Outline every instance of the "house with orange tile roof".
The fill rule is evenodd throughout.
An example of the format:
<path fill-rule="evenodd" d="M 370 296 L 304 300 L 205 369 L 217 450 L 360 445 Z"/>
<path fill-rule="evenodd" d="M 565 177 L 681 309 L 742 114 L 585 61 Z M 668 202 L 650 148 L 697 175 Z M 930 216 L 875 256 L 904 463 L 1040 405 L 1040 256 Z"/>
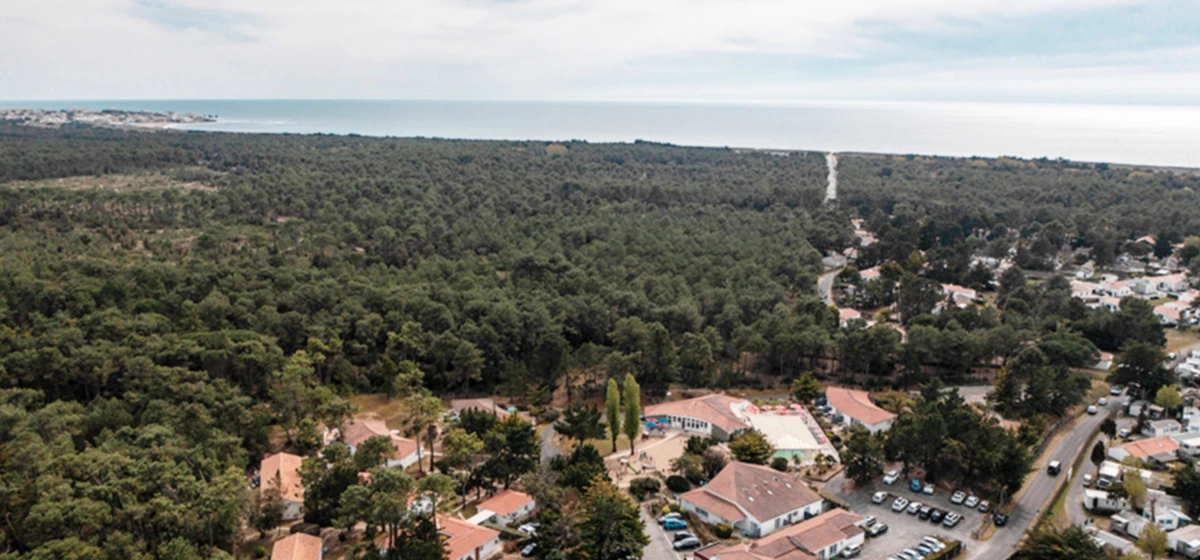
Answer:
<path fill-rule="evenodd" d="M 768 467 L 733 461 L 706 485 L 680 495 L 679 502 L 683 509 L 692 513 L 708 524 L 728 523 L 747 537 L 758 538 L 771 534 L 787 526 L 819 515 L 823 508 L 822 497 L 798 479 Z"/>
<path fill-rule="evenodd" d="M 323 543 L 322 538 L 304 533 L 294 533 L 276 542 L 273 547 L 270 560 L 323 560 Z"/>
<path fill-rule="evenodd" d="M 843 327 L 847 327 L 851 321 L 858 319 L 863 319 L 862 314 L 860 311 L 850 308 L 838 308 L 839 316 L 839 326 Z"/>
<path fill-rule="evenodd" d="M 506 489 L 479 504 L 477 508 L 479 515 L 489 511 L 492 515 L 486 518 L 487 521 L 506 527 L 516 520 L 526 517 L 536 508 L 536 500 L 530 495 L 510 489 Z M 481 516 L 477 515 L 473 520 Z"/>
<path fill-rule="evenodd" d="M 721 394 L 711 394 L 696 398 L 652 404 L 644 408 L 643 419 L 657 424 L 665 428 L 681 429 L 706 435 L 710 435 L 722 440 L 728 440 L 730 436 L 750 427 L 749 423 L 745 420 L 746 412 L 751 402 Z"/>
<path fill-rule="evenodd" d="M 468 523 L 462 520 L 439 514 L 436 518 L 439 534 L 444 537 L 449 560 L 485 560 L 501 552 L 500 533 L 492 529 Z"/>
<path fill-rule="evenodd" d="M 1164 436 L 1134 441 L 1118 446 L 1109 447 L 1108 456 L 1115 461 L 1120 462 L 1127 457 L 1133 457 L 1147 463 L 1155 463 L 1162 464 L 1177 460 L 1180 446 L 1173 438 Z"/>
<path fill-rule="evenodd" d="M 877 406 L 870 400 L 868 392 L 864 391 L 831 386 L 826 388 L 826 402 L 831 409 L 831 415 L 835 420 L 847 425 L 861 425 L 873 434 L 890 429 L 897 415 Z"/>
<path fill-rule="evenodd" d="M 841 509 L 834 509 L 788 527 L 754 542 L 729 545 L 720 543 L 697 550 L 694 556 L 701 560 L 828 560 L 848 548 L 853 547 L 860 549 L 865 543 L 865 531 L 858 525 L 864 520 L 860 515 Z"/>
<path fill-rule="evenodd" d="M 304 489 L 299 472 L 302 462 L 302 457 L 287 453 L 278 453 L 266 457 L 261 461 L 259 472 L 261 488 L 268 488 L 278 484 L 284 507 L 283 520 L 287 521 L 298 519 L 303 515 L 304 495 Z"/>
<path fill-rule="evenodd" d="M 391 467 L 398 467 L 406 468 L 419 460 L 422 447 L 417 441 L 399 436 L 397 432 L 389 429 L 383 420 L 372 420 L 357 419 L 349 422 L 342 430 L 342 439 L 349 446 L 351 453 L 355 452 L 358 446 L 372 437 L 381 436 L 388 437 L 396 450 L 393 456 L 387 459 L 386 466 Z"/>

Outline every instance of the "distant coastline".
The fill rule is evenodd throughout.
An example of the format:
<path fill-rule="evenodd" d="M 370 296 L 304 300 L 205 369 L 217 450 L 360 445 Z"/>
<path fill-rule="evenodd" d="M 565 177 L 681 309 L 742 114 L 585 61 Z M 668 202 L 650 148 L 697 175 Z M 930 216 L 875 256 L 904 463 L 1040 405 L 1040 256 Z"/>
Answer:
<path fill-rule="evenodd" d="M 221 115 L 201 122 L 165 122 L 148 128 L 255 133 L 344 134 L 387 137 L 535 141 L 584 141 L 596 143 L 625 143 L 641 140 L 687 146 L 829 153 L 916 154 L 931 156 L 1038 159 L 1042 158 L 1161 168 L 1200 169 L 1200 106 L 1087 105 L 1042 105 L 991 103 L 778 103 L 732 104 L 597 102 L 361 100 L 49 100 L 45 101 L 0 101 L 0 109 L 80 107 L 97 111 L 107 109 L 168 114 Z"/>
<path fill-rule="evenodd" d="M 26 126 L 55 128 L 78 125 L 129 128 L 166 128 L 170 126 L 218 122 L 216 115 L 202 115 L 193 113 L 161 112 L 134 110 L 104 109 L 49 109 L 30 108 L 26 109 L 0 109 L 0 121 L 14 122 Z"/>

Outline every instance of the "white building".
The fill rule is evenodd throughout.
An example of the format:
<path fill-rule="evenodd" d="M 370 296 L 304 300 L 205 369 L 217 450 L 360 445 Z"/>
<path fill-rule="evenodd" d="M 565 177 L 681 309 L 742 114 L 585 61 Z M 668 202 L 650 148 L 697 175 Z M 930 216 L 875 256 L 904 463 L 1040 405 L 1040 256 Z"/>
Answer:
<path fill-rule="evenodd" d="M 753 542 L 728 545 L 719 544 L 697 550 L 694 556 L 700 560 L 828 560 L 837 556 L 848 548 L 861 549 L 865 543 L 865 533 L 860 526 L 864 518 L 856 514 L 842 509 L 833 509 L 815 517 L 781 530 L 776 533 Z"/>
<path fill-rule="evenodd" d="M 861 425 L 872 433 L 878 433 L 890 429 L 896 417 L 895 414 L 882 409 L 872 403 L 867 392 L 863 391 L 837 387 L 827 387 L 826 392 L 827 403 L 831 408 L 831 417 L 846 425 Z"/>
<path fill-rule="evenodd" d="M 643 419 L 665 428 L 680 429 L 708 436 L 714 436 L 721 440 L 728 440 L 732 435 L 751 427 L 745 419 L 752 404 L 748 401 L 720 394 L 713 394 L 685 400 L 665 402 L 646 406 L 643 413 Z"/>
<path fill-rule="evenodd" d="M 506 489 L 477 505 L 478 513 L 488 512 L 492 514 L 486 517 L 486 521 L 507 527 L 515 521 L 523 518 L 532 513 L 536 506 L 534 498 L 527 494 L 509 489 Z"/>
<path fill-rule="evenodd" d="M 728 523 L 747 537 L 761 538 L 792 524 L 817 516 L 823 509 L 822 497 L 801 481 L 767 467 L 733 461 L 706 485 L 683 494 L 679 498 L 681 507 L 710 524 Z"/>
<path fill-rule="evenodd" d="M 386 466 L 406 468 L 419 460 L 422 447 L 418 442 L 399 436 L 397 431 L 390 430 L 382 420 L 352 420 L 342 431 L 344 441 L 350 449 L 351 453 L 355 453 L 359 445 L 373 437 L 380 436 L 389 438 L 395 450 L 394 455 L 386 459 Z"/>
<path fill-rule="evenodd" d="M 1123 498 L 1112 498 L 1108 492 L 1102 490 L 1084 489 L 1084 494 L 1082 500 L 1084 507 L 1091 511 L 1102 514 L 1119 512 L 1127 507 L 1127 501 Z"/>
<path fill-rule="evenodd" d="M 302 464 L 302 457 L 286 453 L 278 453 L 264 458 L 261 463 L 259 472 L 260 480 L 260 487 L 265 489 L 278 486 L 284 506 L 282 519 L 286 521 L 298 519 L 303 516 L 304 490 L 299 471 Z"/>
<path fill-rule="evenodd" d="M 1200 525 L 1190 525 L 1168 533 L 1168 544 L 1170 551 L 1189 559 L 1194 559 L 1200 556 Z"/>
<path fill-rule="evenodd" d="M 1164 419 L 1162 420 L 1157 420 L 1146 423 L 1146 428 L 1143 432 L 1144 435 L 1154 438 L 1159 437 L 1175 435 L 1182 432 L 1182 427 L 1180 423 L 1173 419 Z"/>

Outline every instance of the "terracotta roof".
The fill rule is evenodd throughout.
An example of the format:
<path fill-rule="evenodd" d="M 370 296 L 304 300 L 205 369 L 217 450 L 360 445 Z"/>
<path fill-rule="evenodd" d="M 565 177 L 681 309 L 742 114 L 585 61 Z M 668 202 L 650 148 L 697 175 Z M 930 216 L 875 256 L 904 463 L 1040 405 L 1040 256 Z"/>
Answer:
<path fill-rule="evenodd" d="M 745 515 L 736 505 L 701 488 L 698 488 L 680 495 L 680 500 L 689 502 L 697 507 L 715 515 L 732 524 L 745 519 Z"/>
<path fill-rule="evenodd" d="M 280 453 L 263 458 L 260 466 L 260 483 L 263 488 L 273 485 L 277 474 L 281 482 L 280 492 L 283 499 L 294 502 L 302 502 L 304 491 L 299 472 L 302 462 L 302 457 L 286 453 Z"/>
<path fill-rule="evenodd" d="M 1168 319 L 1179 320 L 1180 316 L 1180 310 L 1170 305 L 1160 305 L 1153 308 L 1153 313 Z"/>
<path fill-rule="evenodd" d="M 346 443 L 356 447 L 371 437 L 380 436 L 390 437 L 393 445 L 397 450 L 393 458 L 406 458 L 418 449 L 418 442 L 392 433 L 383 420 L 353 420 L 343 431 L 343 437 Z"/>
<path fill-rule="evenodd" d="M 839 320 L 842 322 L 862 318 L 862 313 L 854 309 L 848 308 L 839 308 Z"/>
<path fill-rule="evenodd" d="M 880 277 L 881 272 L 878 266 L 876 266 L 866 269 L 860 271 L 860 277 L 865 280 L 872 280 L 876 279 Z"/>
<path fill-rule="evenodd" d="M 440 514 L 436 516 L 439 532 L 448 537 L 445 543 L 449 553 L 447 557 L 451 560 L 456 560 L 472 552 L 486 543 L 500 535 L 498 531 L 471 524 L 459 519 Z"/>
<path fill-rule="evenodd" d="M 872 403 L 867 392 L 837 387 L 828 387 L 825 392 L 828 403 L 840 413 L 865 424 L 872 425 L 894 419 L 896 415 L 880 408 Z"/>
<path fill-rule="evenodd" d="M 320 560 L 322 556 L 322 538 L 303 533 L 296 533 L 277 541 L 274 545 L 271 556 L 271 560 Z"/>
<path fill-rule="evenodd" d="M 489 510 L 499 515 L 506 516 L 535 500 L 530 495 L 509 489 L 507 489 L 477 505 L 477 508 Z"/>
<path fill-rule="evenodd" d="M 1178 443 L 1169 437 L 1159 437 L 1135 441 L 1118 446 L 1134 457 L 1143 458 L 1164 453 L 1175 453 L 1179 448 Z"/>
<path fill-rule="evenodd" d="M 750 549 L 753 553 L 774 558 L 782 558 L 797 549 L 815 555 L 821 550 L 833 544 L 853 537 L 864 532 L 856 525 L 864 518 L 854 513 L 840 509 L 833 509 L 811 519 L 786 527 L 755 542 Z"/>
<path fill-rule="evenodd" d="M 450 404 L 452 410 L 457 413 L 470 409 L 478 410 L 495 414 L 497 419 L 501 420 L 509 416 L 510 413 L 503 407 L 496 405 L 493 399 L 489 398 L 471 398 L 467 399 L 453 399 Z"/>
<path fill-rule="evenodd" d="M 739 430 L 750 426 L 734 412 L 734 405 L 742 406 L 747 405 L 748 401 L 720 394 L 713 394 L 686 400 L 666 402 L 647 406 L 642 416 L 649 417 L 670 415 L 688 417 L 706 421 L 728 432 Z"/>
<path fill-rule="evenodd" d="M 821 501 L 821 497 L 801 481 L 767 467 L 739 462 L 732 462 L 707 484 L 699 490 L 736 505 L 741 510 L 761 522 L 769 520 L 812 503 Z"/>

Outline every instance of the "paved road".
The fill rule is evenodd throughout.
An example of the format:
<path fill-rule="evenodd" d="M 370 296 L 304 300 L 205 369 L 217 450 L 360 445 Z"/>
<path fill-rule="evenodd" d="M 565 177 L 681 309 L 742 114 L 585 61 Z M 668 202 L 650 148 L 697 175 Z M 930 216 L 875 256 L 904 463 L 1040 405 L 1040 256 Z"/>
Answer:
<path fill-rule="evenodd" d="M 841 269 L 837 269 L 829 272 L 819 277 L 817 284 L 817 290 L 823 302 L 827 305 L 834 305 L 832 294 L 832 289 L 835 277 Z"/>
<path fill-rule="evenodd" d="M 541 431 L 541 462 L 549 462 L 556 456 L 560 454 L 560 447 L 555 443 L 554 438 L 556 434 L 553 424 L 550 424 Z"/>
<path fill-rule="evenodd" d="M 1033 522 L 1041 511 L 1052 506 L 1051 499 L 1056 484 L 1066 472 L 1054 477 L 1047 473 L 1044 463 L 1038 462 L 1027 480 L 1024 491 L 1016 504 L 1012 507 L 1008 524 L 998 530 L 990 540 L 969 546 L 966 558 L 993 559 L 1006 558 L 1016 549 L 1025 533 L 1032 528 Z M 1084 416 L 1063 438 L 1057 447 L 1050 455 L 1046 462 L 1058 460 L 1068 469 L 1079 453 L 1091 451 L 1085 449 L 1093 432 L 1106 417 L 1105 411 L 1115 417 L 1120 406 L 1119 399 L 1113 398 L 1100 414 Z"/>
<path fill-rule="evenodd" d="M 643 505 L 638 507 L 643 522 L 646 526 L 645 531 L 650 537 L 650 543 L 643 551 L 643 560 L 680 560 L 681 555 L 674 550 L 671 536 L 657 523 L 656 519 L 650 516 Z"/>

